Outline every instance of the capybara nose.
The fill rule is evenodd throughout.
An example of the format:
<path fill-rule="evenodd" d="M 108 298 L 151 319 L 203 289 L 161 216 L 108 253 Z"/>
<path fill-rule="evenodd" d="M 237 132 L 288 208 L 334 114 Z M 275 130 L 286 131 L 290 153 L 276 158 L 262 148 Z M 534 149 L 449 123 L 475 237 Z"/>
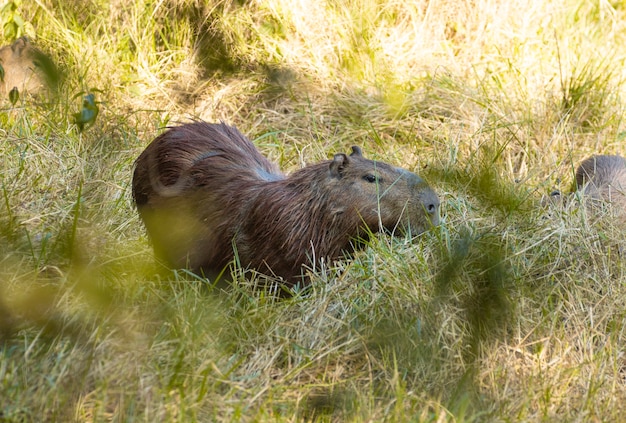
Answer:
<path fill-rule="evenodd" d="M 423 208 L 425 213 L 427 214 L 433 226 L 437 226 L 439 223 L 439 213 L 440 201 L 437 195 L 422 178 L 413 173 L 400 168 L 397 169 L 402 172 L 407 181 L 409 187 L 417 197 Z"/>
<path fill-rule="evenodd" d="M 440 220 L 439 211 L 439 204 L 429 204 L 427 207 L 427 211 L 430 216 L 431 221 L 434 227 L 435 226 L 439 225 Z"/>
<path fill-rule="evenodd" d="M 423 204 L 426 212 L 429 216 L 432 223 L 435 226 L 439 224 L 439 215 L 440 201 L 438 197 L 434 191 L 430 190 L 430 191 L 426 193 L 425 198 L 422 199 Z"/>

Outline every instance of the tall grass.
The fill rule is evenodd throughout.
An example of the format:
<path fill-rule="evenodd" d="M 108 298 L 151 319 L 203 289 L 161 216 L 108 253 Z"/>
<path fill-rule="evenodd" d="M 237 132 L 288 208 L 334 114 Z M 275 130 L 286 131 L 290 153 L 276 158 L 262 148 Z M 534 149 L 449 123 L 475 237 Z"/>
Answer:
<path fill-rule="evenodd" d="M 111 0 L 79 1 L 36 0 L 18 10 L 35 32 L 35 43 L 50 54 L 62 71 L 61 94 L 51 102 L 23 95 L 18 104 L 2 103 L 0 154 L 0 421 L 622 421 L 626 415 L 624 227 L 609 215 L 586 210 L 575 194 L 564 207 L 542 207 L 541 198 L 555 188 L 568 192 L 576 164 L 590 153 L 619 153 L 623 142 L 625 7 L 621 1 L 401 1 L 391 0 L 310 1 Z M 365 250 L 312 276 L 311 290 L 280 302 L 235 273 L 235 284 L 226 294 L 206 279 L 158 265 L 132 203 L 129 188 L 133 160 L 164 126 L 193 118 L 228 121 L 249 135 L 266 155 L 289 171 L 360 144 L 368 156 L 405 167 L 428 179 L 442 197 L 442 225 L 414 239 L 374 237 Z M 93 124 L 80 131 L 73 119 L 87 93 L 93 94 L 100 113 Z"/>

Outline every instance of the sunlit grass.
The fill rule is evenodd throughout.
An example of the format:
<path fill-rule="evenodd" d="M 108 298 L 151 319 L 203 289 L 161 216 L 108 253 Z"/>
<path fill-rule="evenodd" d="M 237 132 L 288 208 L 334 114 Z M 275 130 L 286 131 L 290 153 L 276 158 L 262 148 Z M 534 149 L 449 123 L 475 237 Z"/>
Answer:
<path fill-rule="evenodd" d="M 561 204 L 543 205 L 541 199 L 554 189 L 569 192 L 576 164 L 591 153 L 619 153 L 624 139 L 624 57 L 620 49 L 626 41 L 626 9 L 621 2 L 423 1 L 283 1 L 229 2 L 198 0 L 73 2 L 37 0 L 20 12 L 35 28 L 35 42 L 57 62 L 62 72 L 61 93 L 53 103 L 23 96 L 18 104 L 0 104 L 0 421 L 548 421 L 622 421 L 626 415 L 624 347 L 626 302 L 622 223 L 611 219 L 611 209 L 587 210 L 576 195 Z M 442 225 L 412 240 L 377 235 L 363 251 L 314 275 L 310 289 L 283 301 L 237 274 L 231 290 L 223 292 L 210 281 L 182 271 L 172 272 L 156 262 L 129 193 L 133 160 L 164 126 L 194 118 L 227 121 L 251 137 L 262 152 L 289 171 L 360 144 L 366 156 L 403 166 L 426 178 L 442 197 Z M 81 132 L 72 119 L 87 92 L 94 94 L 100 112 L 93 125 Z"/>

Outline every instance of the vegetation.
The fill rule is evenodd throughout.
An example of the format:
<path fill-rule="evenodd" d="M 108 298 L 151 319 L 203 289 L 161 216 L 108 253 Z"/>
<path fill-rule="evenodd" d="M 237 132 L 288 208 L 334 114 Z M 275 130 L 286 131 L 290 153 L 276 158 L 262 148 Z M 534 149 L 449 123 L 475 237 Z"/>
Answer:
<path fill-rule="evenodd" d="M 63 76 L 59 96 L 4 98 L 0 115 L 0 421 L 565 421 L 624 421 L 626 415 L 626 271 L 623 222 L 612 218 L 610 206 L 596 214 L 584 209 L 576 193 L 564 207 L 545 207 L 540 199 L 554 189 L 569 192 L 576 164 L 592 153 L 619 153 L 624 140 L 626 3 L 616 0 L 469 1 L 447 0 L 247 1 L 191 0 L 8 1 L 0 11 L 5 45 L 24 32 L 57 63 Z M 233 123 L 287 171 L 360 144 L 366 155 L 410 169 L 429 180 L 442 197 L 442 225 L 414 239 L 375 237 L 365 250 L 314 275 L 311 289 L 279 302 L 238 275 L 231 291 L 224 294 L 209 281 L 183 271 L 172 272 L 155 262 L 147 236 L 133 207 L 129 188 L 133 161 L 163 127 L 196 118 Z"/>

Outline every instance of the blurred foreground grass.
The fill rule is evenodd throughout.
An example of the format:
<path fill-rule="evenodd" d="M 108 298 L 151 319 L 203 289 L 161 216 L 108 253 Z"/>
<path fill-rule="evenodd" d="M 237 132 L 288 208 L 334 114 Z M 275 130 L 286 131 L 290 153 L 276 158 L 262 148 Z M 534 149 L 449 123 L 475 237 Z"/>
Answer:
<path fill-rule="evenodd" d="M 61 94 L 53 100 L 23 96 L 15 106 L 6 101 L 1 109 L 0 174 L 0 421 L 622 421 L 626 416 L 624 228 L 607 216 L 588 214 L 575 197 L 565 208 L 542 208 L 540 198 L 555 188 L 568 192 L 576 164 L 591 153 L 619 153 L 625 132 L 623 111 L 626 5 L 619 1 L 416 1 L 374 0 L 332 1 L 71 1 L 33 0 L 17 9 L 35 31 L 36 43 L 53 57 L 62 71 Z M 442 196 L 442 226 L 412 241 L 379 236 L 363 252 L 314 277 L 311 292 L 282 302 L 251 288 L 255 281 L 239 279 L 228 295 L 212 287 L 211 282 L 183 272 L 171 272 L 157 264 L 129 196 L 132 162 L 164 126 L 194 118 L 232 122 L 285 170 L 291 170 L 360 144 L 366 155 L 403 166 L 427 178 Z M 80 131 L 73 118 L 90 92 L 100 111 L 94 123 Z"/>

